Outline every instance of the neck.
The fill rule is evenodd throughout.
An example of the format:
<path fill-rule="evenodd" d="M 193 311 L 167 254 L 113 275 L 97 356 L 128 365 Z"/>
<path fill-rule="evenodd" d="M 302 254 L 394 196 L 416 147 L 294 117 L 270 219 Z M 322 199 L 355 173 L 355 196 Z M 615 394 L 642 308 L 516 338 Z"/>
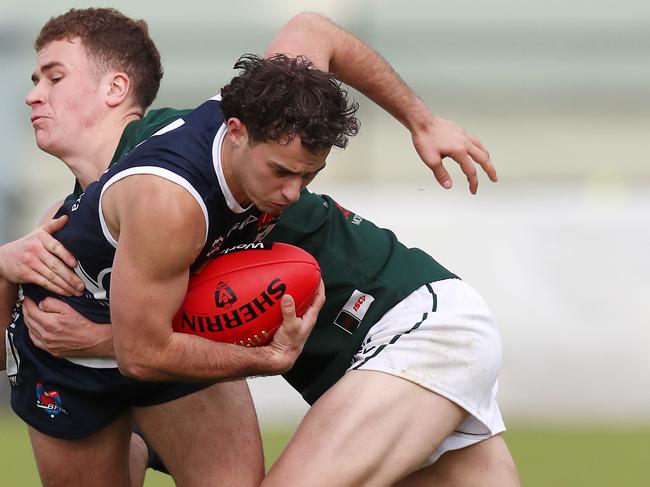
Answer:
<path fill-rule="evenodd" d="M 60 158 L 68 166 L 84 190 L 91 183 L 99 179 L 101 175 L 108 167 L 113 157 L 125 128 L 130 122 L 142 118 L 138 113 L 131 113 L 113 120 L 108 120 L 100 126 L 100 130 L 79 141 L 83 146 L 73 153 Z"/>
<path fill-rule="evenodd" d="M 236 177 L 233 172 L 233 164 L 235 148 L 227 136 L 225 136 L 221 148 L 221 165 L 225 179 L 227 185 L 238 204 L 243 207 L 247 207 L 250 203 L 246 198 L 243 192 L 237 183 Z"/>

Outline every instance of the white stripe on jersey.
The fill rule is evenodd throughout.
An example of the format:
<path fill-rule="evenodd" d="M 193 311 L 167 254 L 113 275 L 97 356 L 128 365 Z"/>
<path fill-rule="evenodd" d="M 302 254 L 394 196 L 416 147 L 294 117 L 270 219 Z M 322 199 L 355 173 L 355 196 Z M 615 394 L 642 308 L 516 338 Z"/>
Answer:
<path fill-rule="evenodd" d="M 179 185 L 187 190 L 194 198 L 200 206 L 204 216 L 205 222 L 205 233 L 203 245 L 207 242 L 207 238 L 209 227 L 208 211 L 202 198 L 198 192 L 186 179 L 175 173 L 167 169 L 155 166 L 140 166 L 127 169 L 118 173 L 106 182 L 102 189 L 99 200 L 98 207 L 98 213 L 102 230 L 105 238 L 113 247 L 118 248 L 118 243 L 108 229 L 103 213 L 102 204 L 102 199 L 105 192 L 111 185 L 120 180 L 133 175 L 147 174 L 161 177 Z"/>
<path fill-rule="evenodd" d="M 230 210 L 238 214 L 247 211 L 252 205 L 252 204 L 245 208 L 244 208 L 238 203 L 227 184 L 223 170 L 221 158 L 221 149 L 227 130 L 227 125 L 224 123 L 220 128 L 215 137 L 212 148 L 212 155 L 214 170 L 227 205 Z"/>

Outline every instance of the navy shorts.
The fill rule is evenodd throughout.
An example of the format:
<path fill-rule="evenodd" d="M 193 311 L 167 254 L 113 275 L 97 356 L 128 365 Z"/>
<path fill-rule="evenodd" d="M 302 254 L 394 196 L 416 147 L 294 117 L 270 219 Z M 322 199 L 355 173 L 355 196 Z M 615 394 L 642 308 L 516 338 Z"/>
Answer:
<path fill-rule="evenodd" d="M 108 425 L 132 407 L 146 407 L 171 401 L 208 387 L 211 383 L 147 382 L 135 380 L 122 375 L 117 368 L 92 368 L 78 365 L 67 360 L 57 358 L 34 345 L 22 320 L 22 313 L 18 315 L 7 330 L 8 358 L 16 364 L 7 368 L 11 387 L 11 405 L 15 413 L 29 425 L 44 434 L 61 439 L 77 439 L 92 435 Z"/>

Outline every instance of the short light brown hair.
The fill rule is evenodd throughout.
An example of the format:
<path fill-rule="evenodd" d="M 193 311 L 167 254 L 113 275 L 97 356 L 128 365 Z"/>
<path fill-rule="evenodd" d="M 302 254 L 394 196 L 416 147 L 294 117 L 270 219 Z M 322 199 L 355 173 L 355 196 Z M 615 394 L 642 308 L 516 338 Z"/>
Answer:
<path fill-rule="evenodd" d="M 62 15 L 51 18 L 42 28 L 34 44 L 37 53 L 51 42 L 58 40 L 80 38 L 84 47 L 99 69 L 114 69 L 125 72 L 132 82 L 134 101 L 143 111 L 151 105 L 157 94 L 163 74 L 159 52 L 149 34 L 147 23 L 143 20 L 134 20 L 111 8 L 88 8 L 86 9 L 72 9 Z"/>

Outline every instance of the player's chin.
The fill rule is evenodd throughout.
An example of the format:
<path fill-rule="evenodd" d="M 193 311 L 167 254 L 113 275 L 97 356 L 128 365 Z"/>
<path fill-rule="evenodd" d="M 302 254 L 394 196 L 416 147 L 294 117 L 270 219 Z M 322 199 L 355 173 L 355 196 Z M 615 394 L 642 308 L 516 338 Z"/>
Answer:
<path fill-rule="evenodd" d="M 58 152 L 55 146 L 51 143 L 49 138 L 40 131 L 35 132 L 35 141 L 40 150 L 55 157 L 58 157 Z"/>
<path fill-rule="evenodd" d="M 34 128 L 34 136 L 36 144 L 41 150 L 46 151 L 49 145 L 48 142 L 47 138 L 42 129 L 35 127 Z"/>

